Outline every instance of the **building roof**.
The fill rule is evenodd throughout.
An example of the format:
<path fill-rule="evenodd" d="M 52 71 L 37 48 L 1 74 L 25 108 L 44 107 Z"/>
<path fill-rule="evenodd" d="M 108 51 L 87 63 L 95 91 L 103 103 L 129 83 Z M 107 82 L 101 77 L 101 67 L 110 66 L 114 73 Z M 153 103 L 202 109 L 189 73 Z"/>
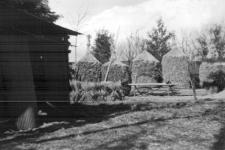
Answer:
<path fill-rule="evenodd" d="M 134 60 L 134 61 L 143 60 L 141 61 L 155 62 L 159 62 L 154 56 L 145 50 L 146 51 L 144 51 L 137 56 Z"/>
<path fill-rule="evenodd" d="M 17 9 L 7 8 L 1 8 L 0 11 L 0 22 L 1 20 L 0 29 L 0 33 L 3 34 L 29 34 L 34 34 L 39 35 L 37 34 L 44 35 L 74 35 L 76 36 L 80 34 L 79 32 L 68 29 L 47 21 L 43 19 L 38 17 L 31 14 L 26 11 Z"/>

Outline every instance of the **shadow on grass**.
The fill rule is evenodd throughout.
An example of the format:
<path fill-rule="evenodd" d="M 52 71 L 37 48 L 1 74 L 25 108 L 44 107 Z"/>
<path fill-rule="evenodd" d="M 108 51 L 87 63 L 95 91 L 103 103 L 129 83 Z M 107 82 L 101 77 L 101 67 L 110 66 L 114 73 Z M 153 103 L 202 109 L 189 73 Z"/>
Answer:
<path fill-rule="evenodd" d="M 82 126 L 86 124 L 96 123 L 104 121 L 114 117 L 132 112 L 137 111 L 145 111 L 155 109 L 171 108 L 175 108 L 180 109 L 184 107 L 187 107 L 185 103 L 180 102 L 178 103 L 174 103 L 173 105 L 165 103 L 161 103 L 156 105 L 155 103 L 143 103 L 145 104 L 139 103 L 134 105 L 132 104 L 126 104 L 122 103 L 112 104 L 87 105 L 78 103 L 72 106 L 71 105 L 67 106 L 60 105 L 53 109 L 47 106 L 43 107 L 42 107 L 44 111 L 48 109 L 48 112 L 49 116 L 41 117 L 39 117 L 39 124 L 41 125 L 44 123 L 50 123 L 56 122 L 56 124 L 51 125 L 47 127 L 41 128 L 36 129 L 38 130 L 20 133 L 15 137 L 11 139 L 4 139 L 6 136 L 10 136 L 14 134 L 14 133 L 10 134 L 0 135 L 0 144 L 5 144 L 16 141 L 16 142 L 21 141 L 32 138 L 37 138 L 45 134 L 53 132 L 62 128 L 66 129 L 76 127 Z"/>
<path fill-rule="evenodd" d="M 39 144 L 47 142 L 54 141 L 63 140 L 75 137 L 79 135 L 86 135 L 93 134 L 106 131 L 117 129 L 132 127 L 139 126 L 144 124 L 153 123 L 157 123 L 159 126 L 159 122 L 160 123 L 171 120 L 183 118 L 189 118 L 187 119 L 198 117 L 198 115 L 194 116 L 190 116 L 180 117 L 175 117 L 171 116 L 173 117 L 163 118 L 156 118 L 155 120 L 155 118 L 143 121 L 135 122 L 136 123 L 124 124 L 112 127 L 100 129 L 96 130 L 88 131 L 83 132 L 78 134 L 79 133 L 75 133 L 68 135 L 59 137 L 55 137 L 50 139 L 45 139 L 37 141 L 35 140 L 30 141 L 30 139 L 28 142 Z M 28 137 L 26 135 L 26 138 L 30 138 L 33 139 L 34 137 L 34 135 L 32 135 Z M 20 139 L 23 139 L 23 137 L 20 137 Z M 0 143 L 1 145 L 1 141 Z"/>
<path fill-rule="evenodd" d="M 129 124 L 125 124 L 113 127 L 107 128 L 96 130 L 88 131 L 81 133 L 77 134 L 77 133 L 64 136 L 60 137 L 50 138 L 52 139 L 46 139 L 35 142 L 35 143 L 40 144 L 45 142 L 54 141 L 67 139 L 75 137 L 79 135 L 86 135 L 93 134 L 106 131 L 111 130 L 117 129 L 130 127 L 135 126 L 137 126 L 151 122 L 151 120 L 145 120 L 147 121 L 143 121 L 135 123 Z"/>
<path fill-rule="evenodd" d="M 54 122 L 58 122 L 63 121 L 63 123 L 57 124 L 43 128 L 38 129 L 34 131 L 29 131 L 24 133 L 20 133 L 12 138 L 0 138 L 0 145 L 11 145 L 13 143 L 17 143 L 17 145 L 24 143 L 29 143 L 40 144 L 45 142 L 61 140 L 78 136 L 79 133 L 72 133 L 68 135 L 59 137 L 54 137 L 50 139 L 45 139 L 37 141 L 38 138 L 44 135 L 55 131 L 63 128 L 66 129 L 81 126 L 88 124 L 101 122 L 120 115 L 129 113 L 135 111 L 144 111 L 156 108 L 156 109 L 169 108 L 167 107 L 176 108 L 188 107 L 180 103 L 175 103 L 170 106 L 168 104 L 162 103 L 162 106 L 158 107 L 154 103 L 144 104 L 138 104 L 140 107 L 133 108 L 132 104 L 125 104 L 122 103 L 118 104 L 106 104 L 92 105 L 76 104 L 72 106 L 63 106 L 61 105 L 54 109 L 52 109 L 48 112 L 51 117 L 42 117 L 39 119 L 40 123 Z M 86 135 L 94 133 L 97 133 L 109 130 L 137 126 L 151 122 L 157 122 L 180 118 L 179 116 L 175 117 L 172 116 L 171 118 L 164 118 L 152 119 L 134 123 L 130 124 L 126 124 L 120 125 L 114 127 L 97 130 L 87 131 L 79 134 Z M 193 117 L 195 116 L 187 116 L 187 118 Z M 49 110 L 48 106 L 44 109 Z"/>
<path fill-rule="evenodd" d="M 213 144 L 212 149 L 213 150 L 225 150 L 225 105 L 224 103 L 222 104 L 218 107 L 218 111 L 219 109 L 220 111 L 221 112 L 219 117 L 221 118 L 221 124 L 224 126 L 220 129 L 219 134 L 215 135 L 216 142 Z"/>
<path fill-rule="evenodd" d="M 214 137 L 216 137 L 216 141 L 213 145 L 212 150 L 224 150 L 225 148 L 225 127 L 224 127 L 220 129 L 220 133 L 219 134 Z"/>
<path fill-rule="evenodd" d="M 141 129 L 141 127 L 140 126 L 141 131 L 137 132 L 137 131 L 134 133 L 127 135 L 121 137 L 112 141 L 107 142 L 100 145 L 96 147 L 90 149 L 90 150 L 94 149 L 103 150 L 118 150 L 133 149 L 135 148 L 143 150 L 148 150 L 148 143 L 145 143 L 144 141 L 138 144 L 135 142 L 133 141 L 137 141 L 140 137 L 145 135 L 148 131 L 145 129 Z"/>
<path fill-rule="evenodd" d="M 56 124 L 51 125 L 47 127 L 42 128 L 38 128 L 37 130 L 18 133 L 5 134 L 0 134 L 0 145 L 5 144 L 12 142 L 19 142 L 30 141 L 30 139 L 37 138 L 47 133 L 49 133 L 53 132 L 62 128 L 66 129 L 92 123 L 97 123 L 122 114 L 127 113 L 131 111 L 130 105 L 126 104 L 109 104 L 91 105 L 79 104 L 78 104 L 71 105 L 60 105 L 55 108 L 54 109 L 47 106 L 43 107 L 42 107 L 44 111 L 48 109 L 48 116 L 40 117 L 38 119 L 38 124 L 41 125 L 44 123 L 49 123 L 56 122 Z M 8 122 L 4 123 L 4 127 L 6 127 L 13 124 L 11 120 L 10 122 Z M 12 138 L 5 138 L 7 137 L 15 135 L 16 134 L 18 134 Z"/>

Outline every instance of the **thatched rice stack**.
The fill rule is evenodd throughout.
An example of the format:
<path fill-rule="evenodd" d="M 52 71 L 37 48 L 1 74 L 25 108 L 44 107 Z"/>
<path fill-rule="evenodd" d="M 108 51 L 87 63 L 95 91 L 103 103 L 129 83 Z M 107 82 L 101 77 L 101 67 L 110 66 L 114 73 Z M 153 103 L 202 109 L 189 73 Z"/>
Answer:
<path fill-rule="evenodd" d="M 109 65 L 110 65 L 109 72 L 108 71 L 107 81 L 117 82 L 120 81 L 122 85 L 123 91 L 124 89 L 124 94 L 127 95 L 129 94 L 130 90 L 130 86 L 127 84 L 131 83 L 131 73 L 128 66 L 127 65 L 123 63 L 118 60 L 114 60 L 116 61 L 110 62 L 105 63 L 102 67 L 102 80 L 106 79 L 105 78 L 106 73 Z"/>
<path fill-rule="evenodd" d="M 136 57 L 133 62 L 132 67 L 132 82 L 141 83 L 148 83 L 157 82 L 158 78 L 160 75 L 159 70 L 159 66 L 160 64 L 158 60 L 148 52 L 146 51 L 144 51 Z"/>
<path fill-rule="evenodd" d="M 107 81 L 110 81 L 115 82 L 125 80 L 129 80 L 129 69 L 127 65 L 117 60 L 113 61 L 115 62 L 109 62 L 105 63 L 102 67 L 102 79 L 104 79 L 107 71 L 107 69 L 109 65 L 110 65 L 110 67 L 107 79 Z M 111 64 L 111 65 L 109 64 L 111 63 Z"/>
<path fill-rule="evenodd" d="M 202 63 L 200 67 L 199 74 L 201 86 L 208 89 L 215 87 L 216 87 L 218 91 L 222 91 L 225 87 L 225 62 L 214 62 L 206 61 Z"/>
<path fill-rule="evenodd" d="M 200 62 L 198 61 L 189 61 L 189 57 L 182 51 L 177 48 L 175 48 L 169 52 L 165 55 L 164 56 L 162 60 L 162 71 L 164 82 L 168 82 L 169 81 L 173 83 L 176 83 L 183 87 L 188 88 L 190 88 L 191 85 L 190 80 L 190 72 L 196 79 L 196 81 L 198 81 L 198 77 L 199 71 Z"/>
<path fill-rule="evenodd" d="M 89 52 L 87 52 L 85 56 L 77 63 L 75 68 L 75 72 L 77 75 L 76 80 L 90 82 L 96 82 L 101 81 L 101 68 L 102 64 Z"/>

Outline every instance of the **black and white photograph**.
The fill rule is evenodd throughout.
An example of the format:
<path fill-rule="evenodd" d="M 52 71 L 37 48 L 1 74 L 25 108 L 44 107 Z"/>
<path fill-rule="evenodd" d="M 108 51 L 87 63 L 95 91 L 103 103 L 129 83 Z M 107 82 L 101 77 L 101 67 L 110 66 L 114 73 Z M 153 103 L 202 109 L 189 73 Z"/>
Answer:
<path fill-rule="evenodd" d="M 220 0 L 0 0 L 0 150 L 225 150 L 225 0 Z"/>

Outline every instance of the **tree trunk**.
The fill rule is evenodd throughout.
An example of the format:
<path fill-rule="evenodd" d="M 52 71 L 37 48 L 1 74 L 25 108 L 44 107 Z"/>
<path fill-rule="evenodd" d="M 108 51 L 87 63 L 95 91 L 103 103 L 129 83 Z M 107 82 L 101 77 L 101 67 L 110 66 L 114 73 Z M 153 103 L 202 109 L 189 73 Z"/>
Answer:
<path fill-rule="evenodd" d="M 191 85 L 193 93 L 194 99 L 197 100 L 196 87 L 196 83 L 194 77 L 191 77 L 190 82 L 191 80 Z"/>
<path fill-rule="evenodd" d="M 196 84 L 195 77 L 192 73 L 190 67 L 191 67 L 191 63 L 189 61 L 188 63 L 188 71 L 190 79 L 192 91 L 193 91 L 194 100 L 198 101 L 197 100 L 196 88 Z"/>
<path fill-rule="evenodd" d="M 105 83 L 107 80 L 110 69 L 112 62 L 111 60 L 107 68 L 107 69 L 104 80 Z"/>

